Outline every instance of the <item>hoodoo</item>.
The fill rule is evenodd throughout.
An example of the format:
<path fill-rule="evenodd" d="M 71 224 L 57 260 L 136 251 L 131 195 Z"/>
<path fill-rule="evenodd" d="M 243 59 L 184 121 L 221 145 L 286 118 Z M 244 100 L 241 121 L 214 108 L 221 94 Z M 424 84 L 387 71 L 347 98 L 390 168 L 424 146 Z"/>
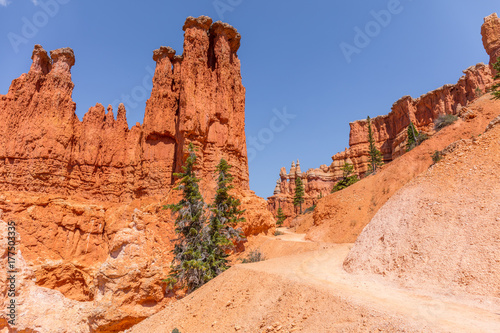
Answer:
<path fill-rule="evenodd" d="M 71 98 L 74 85 L 71 80 L 71 67 L 76 63 L 73 51 L 68 48 L 51 51 L 49 56 L 40 45 L 36 45 L 32 55 L 33 62 L 30 71 L 14 81 L 7 95 L 0 97 L 0 115 L 3 120 L 0 126 L 1 143 L 0 190 L 25 190 L 66 195 L 80 195 L 85 198 L 121 202 L 148 196 L 168 194 L 175 180 L 172 174 L 180 169 L 186 144 L 192 142 L 199 148 L 200 162 L 200 178 L 204 179 L 203 189 L 210 191 L 213 177 L 209 177 L 219 159 L 224 157 L 233 167 L 236 186 L 242 190 L 249 190 L 248 168 L 244 127 L 245 89 L 241 83 L 240 62 L 237 55 L 240 37 L 235 28 L 220 22 L 213 23 L 210 18 L 204 16 L 197 18 L 188 18 L 184 27 L 185 33 L 184 52 L 183 56 L 175 56 L 175 51 L 169 47 L 161 47 L 153 52 L 153 59 L 156 63 L 151 96 L 147 102 L 144 123 L 128 129 L 124 107 L 120 106 L 116 120 L 110 106 L 106 109 L 99 104 L 89 110 L 80 123 L 75 113 L 75 104 Z"/>
<path fill-rule="evenodd" d="M 486 51 L 490 57 L 490 65 L 496 62 L 498 57 L 500 57 L 500 20 L 495 12 L 489 16 L 484 19 L 484 23 L 481 29 L 482 38 L 484 47 Z"/>
<path fill-rule="evenodd" d="M 47 53 L 39 44 L 34 47 L 30 71 L 13 81 L 8 93 L 0 96 L 0 205 L 3 221 L 16 220 L 20 254 L 19 299 L 27 315 L 19 318 L 17 329 L 43 328 L 42 332 L 55 332 L 61 328 L 74 327 L 76 332 L 123 330 L 159 310 L 168 301 L 162 281 L 168 274 L 174 231 L 170 215 L 161 209 L 162 205 L 176 200 L 173 190 L 176 180 L 172 173 L 180 171 L 185 158 L 185 146 L 191 142 L 197 147 L 198 161 L 197 176 L 202 179 L 200 188 L 208 202 L 214 194 L 216 165 L 222 157 L 232 165 L 235 195 L 241 199 L 247 221 L 241 226 L 246 235 L 273 231 L 274 219 L 266 207 L 266 202 L 250 191 L 245 132 L 245 89 L 241 83 L 240 61 L 237 55 L 241 37 L 233 26 L 202 16 L 197 18 L 189 17 L 184 26 L 184 53 L 179 57 L 171 47 L 161 47 L 152 53 L 156 65 L 151 96 L 147 101 L 143 125 L 128 127 L 125 106 L 119 105 L 116 118 L 112 108 L 97 104 L 88 111 L 81 122 L 75 114 L 76 106 L 72 99 L 74 85 L 71 79 L 71 69 L 76 63 L 72 49 L 64 48 Z M 54 310 L 54 316 L 46 316 L 41 313 L 49 307 Z M 6 256 L 6 243 L 2 238 L 2 257 Z M 5 317 L 0 317 L 0 327 L 6 326 Z"/>

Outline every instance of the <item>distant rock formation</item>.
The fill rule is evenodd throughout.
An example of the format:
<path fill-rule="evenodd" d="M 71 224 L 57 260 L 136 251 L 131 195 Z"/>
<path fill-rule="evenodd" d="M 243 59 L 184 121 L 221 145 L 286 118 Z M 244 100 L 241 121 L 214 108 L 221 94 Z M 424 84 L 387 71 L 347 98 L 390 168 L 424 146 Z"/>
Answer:
<path fill-rule="evenodd" d="M 416 99 L 406 95 L 392 105 L 392 110 L 388 115 L 375 117 L 371 120 L 375 141 L 383 156 L 384 162 L 387 163 L 400 156 L 406 152 L 407 134 L 407 128 L 411 119 L 419 131 L 432 133 L 434 121 L 442 114 L 456 114 L 466 105 L 477 98 L 479 91 L 485 92 L 486 88 L 493 83 L 491 72 L 489 67 L 481 63 L 465 70 L 464 74 L 455 85 L 448 84 Z M 367 171 L 368 163 L 368 129 L 366 120 L 358 120 L 350 124 L 349 148 L 331 158 L 335 161 L 344 161 L 346 157 L 351 159 L 358 173 L 362 174 Z"/>
<path fill-rule="evenodd" d="M 295 179 L 299 177 L 301 178 L 304 185 L 305 192 L 311 197 L 322 196 L 330 192 L 332 188 L 332 182 L 336 177 L 336 175 L 330 172 L 330 168 L 324 164 L 317 169 L 310 169 L 305 172 L 301 171 L 299 159 L 296 164 L 293 161 L 289 172 L 288 174 L 285 167 L 281 168 L 280 172 L 280 176 L 273 194 L 294 195 L 295 191 Z"/>
<path fill-rule="evenodd" d="M 481 63 L 464 70 L 464 74 L 455 85 L 447 84 L 416 99 L 406 95 L 392 105 L 392 110 L 388 115 L 372 118 L 372 124 L 375 140 L 384 157 L 384 162 L 389 162 L 405 153 L 407 138 L 406 130 L 410 120 L 415 124 L 419 131 L 431 132 L 434 120 L 442 114 L 458 114 L 462 108 L 478 97 L 478 93 L 484 93 L 493 82 L 491 68 Z M 351 159 L 358 173 L 362 174 L 367 171 L 368 149 L 366 120 L 358 120 L 350 124 L 349 148 L 344 151 L 333 156 L 333 161 L 343 161 L 347 158 Z M 495 13 L 484 19 L 484 23 L 481 29 L 484 47 L 490 58 L 490 65 L 500 56 L 500 20 Z"/>
<path fill-rule="evenodd" d="M 445 159 L 436 164 L 404 186 L 382 206 L 361 233 L 344 263 L 344 268 L 351 273 L 368 273 L 381 275 L 388 279 L 397 281 L 406 287 L 415 287 L 448 295 L 466 295 L 498 297 L 500 286 L 498 253 L 500 249 L 498 238 L 500 231 L 500 188 L 497 183 L 500 176 L 500 120 L 498 102 L 485 97 L 475 108 L 494 117 L 480 136 L 463 137 L 441 151 Z M 495 13 L 485 18 L 482 28 L 483 44 L 490 58 L 490 64 L 494 63 L 500 55 L 500 20 Z"/>
<path fill-rule="evenodd" d="M 392 105 L 391 113 L 371 119 L 374 139 L 376 145 L 382 154 L 384 163 L 388 163 L 406 152 L 407 134 L 407 128 L 411 120 L 418 130 L 424 132 L 432 134 L 434 121 L 441 115 L 448 114 L 459 114 L 470 102 L 475 100 L 493 84 L 493 76 L 490 66 L 480 63 L 465 70 L 463 75 L 456 84 L 448 84 L 415 99 L 410 96 L 404 96 Z M 327 195 L 342 175 L 341 167 L 347 162 L 353 164 L 356 173 L 361 177 L 368 171 L 368 128 L 366 120 L 358 120 L 350 123 L 349 148 L 332 156 L 332 163 L 328 166 L 324 165 L 317 169 L 311 169 L 300 175 L 304 182 L 308 184 L 305 188 L 306 207 L 314 204 L 319 195 Z M 296 215 L 292 204 L 295 185 L 293 181 L 297 175 L 293 164 L 289 175 L 283 167 L 280 171 L 280 176 L 273 196 L 268 198 L 268 208 L 275 215 L 280 206 L 287 216 L 291 217 Z M 495 13 L 486 18 L 482 29 L 483 41 L 486 51 L 491 57 L 490 63 L 500 56 L 500 20 Z"/>
<path fill-rule="evenodd" d="M 295 191 L 295 182 L 296 178 L 300 177 L 303 183 L 305 192 L 304 199 L 303 210 L 314 205 L 318 199 L 330 193 L 336 181 L 340 176 L 331 171 L 331 167 L 322 164 L 319 169 L 310 169 L 305 172 L 301 171 L 299 159 L 297 162 L 292 162 L 290 170 L 288 174 L 285 167 L 281 168 L 279 178 L 277 181 L 273 196 L 267 199 L 269 206 L 272 212 L 276 212 L 280 206 L 287 217 L 295 216 L 297 211 L 296 207 L 292 204 Z"/>
<path fill-rule="evenodd" d="M 215 193 L 215 166 L 224 157 L 233 167 L 235 194 L 241 200 L 247 222 L 240 226 L 247 235 L 274 231 L 275 220 L 266 208 L 266 201 L 250 192 L 245 132 L 245 89 L 241 83 L 240 62 L 236 53 L 240 44 L 240 34 L 230 25 L 202 16 L 197 18 L 189 17 L 184 26 L 184 53 L 178 57 L 170 47 L 161 47 L 152 53 L 156 65 L 151 96 L 147 102 L 144 123 L 128 127 L 124 105 L 118 107 L 116 119 L 110 105 L 106 110 L 100 103 L 91 108 L 80 121 L 75 113 L 76 106 L 71 97 L 74 85 L 71 79 L 71 68 L 75 63 L 74 52 L 67 47 L 47 53 L 39 44 L 34 47 L 30 71 L 14 80 L 7 94 L 0 96 L 0 205 L 4 221 L 16 220 L 19 237 L 19 253 L 26 268 L 20 276 L 26 283 L 20 286 L 24 304 L 23 312 L 34 314 L 19 318 L 18 330 L 45 332 L 57 332 L 71 327 L 71 317 L 74 313 L 75 332 L 101 332 L 120 331 L 156 312 L 170 300 L 165 294 L 165 284 L 161 282 L 168 274 L 175 234 L 170 214 L 161 208 L 163 204 L 177 202 L 180 193 L 172 190 L 177 180 L 172 173 L 180 171 L 186 156 L 185 146 L 191 142 L 196 146 L 198 158 L 197 176 L 201 178 L 200 189 L 209 202 Z M 53 316 L 40 314 L 49 306 L 55 311 Z M 0 329 L 7 325 L 0 315 Z"/>

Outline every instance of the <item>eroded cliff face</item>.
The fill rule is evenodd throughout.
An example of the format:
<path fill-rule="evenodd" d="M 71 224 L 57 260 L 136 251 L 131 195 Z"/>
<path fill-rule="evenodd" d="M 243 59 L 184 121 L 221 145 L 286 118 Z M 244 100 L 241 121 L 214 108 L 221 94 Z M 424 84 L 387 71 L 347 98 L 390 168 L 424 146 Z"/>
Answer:
<path fill-rule="evenodd" d="M 492 74 L 489 66 L 481 64 L 465 69 L 464 74 L 455 85 L 449 84 L 415 99 L 407 95 L 393 104 L 390 114 L 371 119 L 373 134 L 377 148 L 382 152 L 384 162 L 388 163 L 406 152 L 407 134 L 407 128 L 411 119 L 419 131 L 433 134 L 434 121 L 442 114 L 459 114 L 465 111 L 468 104 L 478 98 L 493 82 Z M 368 170 L 368 128 L 366 120 L 358 120 L 350 124 L 349 148 L 332 156 L 332 164 L 297 174 L 295 163 L 291 168 L 289 173 L 282 167 L 274 195 L 268 198 L 268 207 L 275 216 L 280 205 L 288 218 L 297 215 L 293 206 L 293 197 L 295 190 L 295 177 L 300 176 L 305 184 L 305 208 L 315 204 L 320 197 L 328 195 L 333 187 L 342 177 L 341 167 L 347 162 L 354 165 L 355 171 L 361 178 Z"/>
<path fill-rule="evenodd" d="M 409 182 L 385 203 L 362 231 L 344 263 L 344 268 L 349 272 L 362 272 L 383 275 L 385 279 L 397 280 L 401 285 L 455 295 L 477 295 L 498 297 L 500 288 L 498 252 L 500 248 L 498 237 L 500 233 L 500 187 L 498 181 L 500 174 L 500 126 L 499 103 L 488 98 L 481 101 L 482 107 L 492 109 L 497 116 L 488 125 L 480 137 L 475 135 L 470 139 L 457 140 L 446 148 L 443 160 Z"/>
<path fill-rule="evenodd" d="M 35 314 L 21 318 L 18 328 L 38 332 L 52 332 L 68 327 L 73 319 L 79 332 L 104 332 L 122 330 L 156 312 L 170 300 L 161 281 L 167 276 L 175 236 L 171 216 L 161 205 L 178 201 L 173 173 L 180 171 L 186 156 L 185 147 L 190 141 L 196 146 L 198 158 L 197 176 L 202 179 L 200 187 L 207 202 L 213 198 L 215 187 L 215 165 L 224 157 L 233 167 L 235 195 L 241 199 L 247 222 L 240 226 L 247 235 L 273 231 L 274 219 L 266 207 L 266 202 L 249 190 L 245 131 L 245 89 L 241 82 L 240 64 L 237 54 L 241 37 L 233 27 L 204 16 L 198 18 L 189 17 L 184 26 L 185 36 L 183 56 L 177 56 L 170 47 L 161 47 L 152 53 L 156 65 L 151 96 L 147 102 L 144 122 L 129 129 L 123 104 L 118 107 L 116 118 L 110 105 L 106 110 L 100 103 L 89 109 L 81 122 L 75 114 L 75 105 L 71 97 L 74 85 L 71 79 L 71 67 L 76 63 L 73 51 L 67 47 L 47 53 L 39 44 L 34 47 L 30 71 L 13 81 L 8 93 L 0 96 L 0 205 L 4 221 L 16 220 L 19 243 L 19 255 L 26 267 L 21 274 L 25 282 L 18 291 L 26 311 Z M 46 299 L 52 299 L 55 312 L 42 320 L 36 314 L 47 309 Z M 68 313 L 64 316 L 57 313 L 63 309 Z"/>
<path fill-rule="evenodd" d="M 29 72 L 14 81 L 7 95 L 0 97 L 0 116 L 3 120 L 0 128 L 1 190 L 23 190 L 71 195 L 79 194 L 84 198 L 120 202 L 147 196 L 168 194 L 174 181 L 172 173 L 181 169 L 186 143 L 193 142 L 197 147 L 200 160 L 200 176 L 206 182 L 201 186 L 208 191 L 211 187 L 213 170 L 220 159 L 225 158 L 233 167 L 236 188 L 248 190 L 248 170 L 244 124 L 245 90 L 241 83 L 240 64 L 237 54 L 240 36 L 232 26 L 218 22 L 212 24 L 210 17 L 188 18 L 184 27 L 185 32 L 184 55 L 176 58 L 174 49 L 163 47 L 153 52 L 156 66 L 151 97 L 148 101 L 143 125 L 128 128 L 125 109 L 120 105 L 116 119 L 111 108 L 106 109 L 99 104 L 89 110 L 80 123 L 75 114 L 75 104 L 71 98 L 74 85 L 71 80 L 71 68 L 75 62 L 73 51 L 68 48 L 51 51 L 51 60 L 44 49 L 37 44 L 33 53 L 33 63 Z"/>
<path fill-rule="evenodd" d="M 18 312 L 15 328 L 19 331 L 40 332 L 66 332 L 71 326 L 71 332 L 116 332 L 125 329 L 160 310 L 164 305 L 172 301 L 172 295 L 167 295 L 163 280 L 168 274 L 174 232 L 172 223 L 168 222 L 170 214 L 161 208 L 161 202 L 150 198 L 119 204 L 115 203 L 91 201 L 55 195 L 16 191 L 2 193 L 0 200 L 3 218 L 0 222 L 0 229 L 5 230 L 7 221 L 15 221 L 17 234 L 16 261 L 16 285 Z M 2 270 L 0 277 L 1 306 L 7 307 L 6 271 Z M 0 238 L 0 256 L 5 262 L 7 258 L 6 232 Z M 0 327 L 4 328 L 7 323 L 0 320 Z M 7 319 L 2 311 L 1 319 Z"/>
<path fill-rule="evenodd" d="M 456 84 L 448 84 L 415 99 L 410 96 L 405 96 L 393 104 L 391 111 L 386 115 L 371 119 L 373 135 L 376 145 L 383 155 L 384 163 L 388 163 L 406 153 L 407 129 L 411 120 L 419 131 L 432 135 L 434 122 L 440 115 L 449 114 L 462 115 L 467 112 L 467 105 L 482 95 L 493 83 L 493 75 L 491 66 L 480 63 L 465 70 L 463 75 Z M 333 187 L 342 177 L 341 167 L 347 162 L 354 165 L 355 171 L 361 178 L 368 170 L 368 128 L 366 120 L 360 120 L 350 123 L 349 148 L 332 156 L 332 163 L 328 166 L 322 166 L 317 169 L 310 169 L 306 172 L 296 172 L 296 166 L 293 164 L 289 173 L 282 167 L 273 196 L 268 198 L 268 208 L 275 216 L 280 206 L 288 218 L 297 215 L 293 206 L 293 198 L 295 186 L 294 181 L 296 177 L 300 176 L 305 184 L 305 207 L 315 204 L 321 196 L 328 195 Z M 500 54 L 500 20 L 495 13 L 486 18 L 481 30 L 485 49 L 490 57 L 490 64 L 496 61 Z"/>
<path fill-rule="evenodd" d="M 455 85 L 447 84 L 416 99 L 409 96 L 404 96 L 394 104 L 389 114 L 372 119 L 372 124 L 375 140 L 384 157 L 384 162 L 389 162 L 405 153 L 407 138 L 406 130 L 411 120 L 420 131 L 431 133 L 434 121 L 442 114 L 458 114 L 472 101 L 476 99 L 488 89 L 493 83 L 493 74 L 490 66 L 480 63 L 465 70 L 463 75 Z M 367 127 L 366 119 L 350 123 L 349 149 L 332 157 L 334 162 L 343 161 L 347 158 L 351 159 L 358 173 L 362 174 L 367 171 L 368 152 Z M 500 20 L 495 13 L 485 18 L 481 30 L 483 43 L 485 50 L 490 57 L 490 65 L 495 62 L 500 55 Z"/>
<path fill-rule="evenodd" d="M 489 16 L 484 19 L 484 23 L 481 29 L 482 38 L 484 47 L 486 51 L 490 57 L 490 65 L 496 62 L 500 54 L 500 20 L 495 12 Z"/>

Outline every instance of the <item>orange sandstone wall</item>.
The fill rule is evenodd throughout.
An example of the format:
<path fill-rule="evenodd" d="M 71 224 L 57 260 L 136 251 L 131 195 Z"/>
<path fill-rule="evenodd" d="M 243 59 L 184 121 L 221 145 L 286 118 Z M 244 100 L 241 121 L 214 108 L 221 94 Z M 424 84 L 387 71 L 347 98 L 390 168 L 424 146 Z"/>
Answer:
<path fill-rule="evenodd" d="M 384 162 L 387 163 L 402 155 L 406 152 L 407 130 L 410 120 L 414 123 L 419 131 L 432 133 L 434 121 L 442 114 L 457 114 L 472 101 L 477 99 L 479 90 L 483 92 L 493 83 L 492 73 L 489 66 L 481 64 L 465 69 L 464 74 L 455 85 L 449 84 L 428 93 L 416 99 L 409 96 L 404 96 L 393 105 L 391 113 L 371 119 L 373 133 L 376 144 L 382 153 Z M 302 207 L 308 207 L 316 203 L 320 197 L 328 195 L 336 182 L 342 177 L 341 167 L 347 162 L 353 164 L 357 173 L 361 176 L 368 170 L 368 128 L 366 120 L 360 120 L 350 123 L 349 148 L 332 156 L 332 164 L 315 169 L 311 169 L 306 172 L 297 171 L 297 167 L 293 164 L 288 174 L 285 168 L 281 169 L 274 195 L 268 198 L 268 208 L 275 216 L 280 206 L 288 217 L 296 216 L 296 210 L 293 205 L 293 199 L 296 177 L 301 177 L 305 186 L 305 202 Z"/>
<path fill-rule="evenodd" d="M 457 83 L 453 85 L 449 84 L 428 93 L 416 99 L 409 96 L 404 96 L 393 105 L 391 111 L 388 115 L 372 118 L 372 127 L 376 144 L 382 153 L 385 163 L 389 162 L 405 153 L 406 149 L 407 135 L 406 131 L 411 119 L 419 131 L 432 133 L 434 121 L 442 114 L 456 114 L 466 105 L 477 98 L 479 89 L 483 92 L 493 83 L 491 72 L 489 67 L 483 64 L 478 64 L 467 69 Z M 359 174 L 366 173 L 368 165 L 368 127 L 365 119 L 350 123 L 349 148 L 345 151 L 332 156 L 333 161 L 341 162 L 347 159 L 351 160 Z"/>

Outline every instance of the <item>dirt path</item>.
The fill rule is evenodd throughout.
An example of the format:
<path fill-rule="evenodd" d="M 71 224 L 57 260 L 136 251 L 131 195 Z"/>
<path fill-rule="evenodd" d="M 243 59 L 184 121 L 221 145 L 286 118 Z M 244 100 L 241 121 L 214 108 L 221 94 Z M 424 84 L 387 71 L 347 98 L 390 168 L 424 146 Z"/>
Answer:
<path fill-rule="evenodd" d="M 169 332 L 176 326 L 183 332 L 313 332 L 454 332 L 500 332 L 500 303 L 497 298 L 477 300 L 465 299 L 432 294 L 428 292 L 405 289 L 381 277 L 370 275 L 352 275 L 342 269 L 343 262 L 353 244 L 328 244 L 328 248 L 280 257 L 251 264 L 239 264 L 190 295 L 137 325 L 127 332 Z M 302 235 L 283 229 L 284 234 L 269 241 L 276 246 L 283 244 L 300 247 L 307 244 Z M 268 324 L 279 320 L 284 327 L 273 325 Z"/>
<path fill-rule="evenodd" d="M 284 234 L 282 235 L 277 236 L 277 240 L 278 239 L 285 241 L 298 242 L 304 242 L 309 243 L 313 242 L 305 239 L 306 234 L 304 232 L 303 234 L 295 233 L 291 231 L 287 228 L 285 227 L 280 227 L 282 228 L 277 228 L 276 230 Z"/>
<path fill-rule="evenodd" d="M 500 332 L 500 303 L 481 304 L 477 302 L 462 300 L 457 298 L 426 294 L 415 291 L 399 288 L 394 284 L 372 276 L 347 274 L 341 266 L 352 244 L 341 244 L 335 247 L 325 250 L 310 252 L 283 258 L 279 258 L 247 266 L 247 268 L 257 271 L 281 275 L 308 285 L 314 285 L 329 289 L 337 296 L 345 297 L 349 302 L 386 313 L 400 315 L 406 318 L 412 323 L 425 325 L 433 329 L 448 332 Z"/>

